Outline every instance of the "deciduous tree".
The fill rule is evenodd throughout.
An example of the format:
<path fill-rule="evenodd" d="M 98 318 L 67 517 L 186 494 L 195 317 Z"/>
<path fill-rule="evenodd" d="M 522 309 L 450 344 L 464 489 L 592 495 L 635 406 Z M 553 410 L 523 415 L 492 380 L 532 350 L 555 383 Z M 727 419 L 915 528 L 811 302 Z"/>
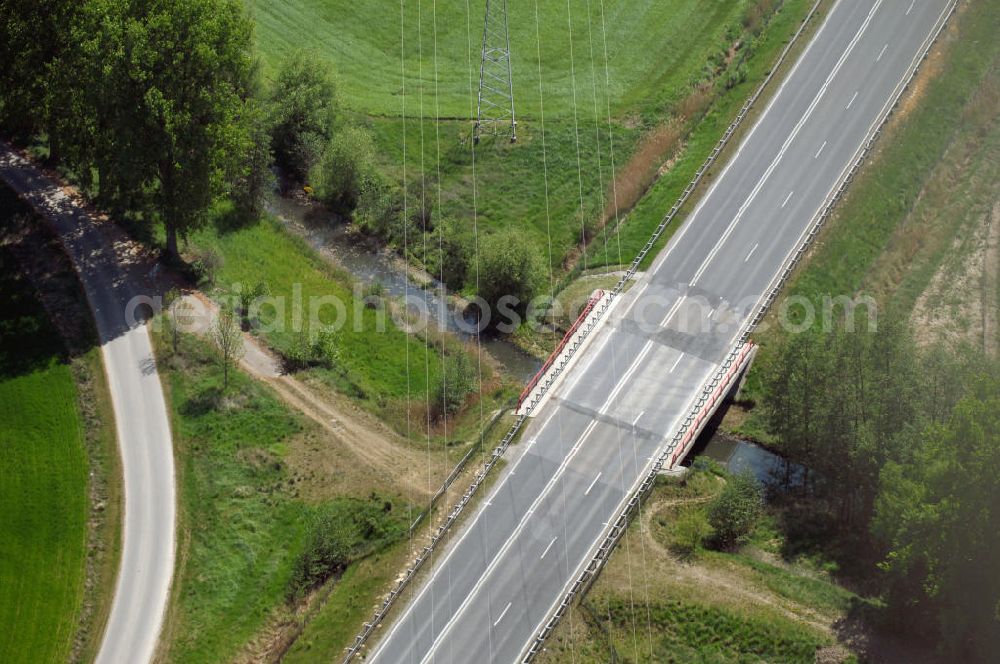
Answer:
<path fill-rule="evenodd" d="M 231 308 L 225 307 L 220 310 L 211 331 L 213 340 L 219 351 L 224 374 L 223 391 L 228 390 L 228 377 L 230 369 L 244 356 L 245 351 L 242 333 L 237 315 Z"/>

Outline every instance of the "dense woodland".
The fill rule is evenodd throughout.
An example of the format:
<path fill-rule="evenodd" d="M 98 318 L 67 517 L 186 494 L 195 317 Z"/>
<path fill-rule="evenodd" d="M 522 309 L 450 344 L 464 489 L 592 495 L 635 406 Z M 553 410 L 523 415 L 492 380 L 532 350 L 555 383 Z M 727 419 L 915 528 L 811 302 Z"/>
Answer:
<path fill-rule="evenodd" d="M 789 531 L 840 559 L 844 570 L 860 582 L 873 585 L 887 601 L 882 616 L 894 631 L 935 638 L 945 655 L 958 661 L 990 661 L 1000 644 L 1000 568 L 997 564 L 1000 536 L 1000 367 L 976 350 L 936 346 L 919 350 L 905 324 L 884 315 L 876 328 L 790 334 L 763 369 L 763 404 L 769 429 L 790 461 L 803 465 L 804 471 L 778 478 L 794 508 L 787 524 Z"/>
<path fill-rule="evenodd" d="M 255 78 L 251 44 L 252 28 L 237 2 L 224 0 L 192 0 L 183 2 L 90 0 L 83 2 L 8 2 L 4 8 L 0 36 L 2 55 L 2 122 L 7 133 L 21 139 L 43 136 L 50 163 L 66 168 L 106 208 L 164 222 L 168 252 L 177 255 L 177 236 L 204 222 L 214 198 L 248 183 L 247 157 L 252 153 Z"/>

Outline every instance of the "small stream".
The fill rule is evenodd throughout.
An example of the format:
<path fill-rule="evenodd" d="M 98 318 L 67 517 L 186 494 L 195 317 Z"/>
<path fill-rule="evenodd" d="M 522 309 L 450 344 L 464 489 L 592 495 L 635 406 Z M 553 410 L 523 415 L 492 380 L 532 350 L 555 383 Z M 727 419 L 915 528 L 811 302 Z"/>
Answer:
<path fill-rule="evenodd" d="M 438 328 L 450 332 L 465 341 L 474 340 L 475 320 L 466 318 L 446 295 L 446 287 L 432 277 L 427 285 L 421 285 L 414 281 L 400 258 L 388 250 L 371 248 L 350 233 L 348 224 L 321 206 L 274 194 L 268 204 L 268 211 L 274 215 L 293 232 L 303 237 L 315 250 L 364 284 L 380 282 L 388 296 L 402 298 L 408 296 L 410 302 L 420 301 L 420 307 L 430 313 Z M 543 363 L 502 338 L 485 336 L 481 338 L 482 347 L 516 379 L 526 383 L 540 368 Z"/>
<path fill-rule="evenodd" d="M 689 460 L 699 456 L 705 456 L 718 462 L 731 472 L 736 473 L 748 470 L 764 485 L 772 483 L 784 476 L 785 468 L 785 460 L 777 454 L 751 442 L 739 439 L 717 431 L 706 441 L 700 442 L 688 456 Z M 802 467 L 792 463 L 791 478 L 795 484 L 802 473 Z"/>

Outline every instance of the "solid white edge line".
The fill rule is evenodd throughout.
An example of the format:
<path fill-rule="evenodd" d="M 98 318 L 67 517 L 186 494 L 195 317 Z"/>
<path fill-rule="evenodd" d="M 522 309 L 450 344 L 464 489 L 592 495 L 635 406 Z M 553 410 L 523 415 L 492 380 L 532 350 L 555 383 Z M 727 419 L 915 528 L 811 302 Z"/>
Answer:
<path fill-rule="evenodd" d="M 684 356 L 684 352 L 681 352 L 678 357 L 677 359 L 671 367 L 668 373 L 673 373 L 673 372 L 679 364 L 681 360 Z"/>
<path fill-rule="evenodd" d="M 528 512 L 522 517 L 513 531 L 490 561 L 480 578 L 432 643 L 430 648 L 420 662 L 426 662 L 434 655 L 435 651 L 463 611 L 482 587 L 513 542 L 520 534 L 534 510 L 549 494 L 557 481 L 564 473 L 580 448 L 596 427 L 599 420 L 595 419 L 587 426 L 570 451 L 564 458 L 555 472 L 532 503 Z M 643 348 L 627 370 L 619 379 L 616 385 L 598 412 L 601 415 L 605 415 L 620 392 L 643 362 L 654 344 L 651 339 L 644 344 Z M 682 295 L 674 304 L 661 321 L 660 326 L 665 326 L 685 301 L 687 295 Z M 472 529 L 472 525 L 460 538 L 459 544 Z M 418 596 L 417 601 L 431 584 L 427 584 Z M 446 556 L 446 561 L 458 546 L 457 544 Z M 473 524 L 477 521 L 484 510 L 481 510 Z M 524 458 L 523 454 L 518 460 L 518 464 Z M 437 569 L 431 579 L 436 577 Z"/>
<path fill-rule="evenodd" d="M 735 156 L 725 164 L 719 176 L 711 185 L 698 202 L 693 212 L 683 220 L 680 228 L 667 244 L 665 248 L 653 262 L 647 273 L 654 274 L 667 259 L 689 228 L 693 226 L 693 221 L 698 215 L 705 203 L 724 179 L 728 171 L 737 161 L 737 157 L 752 138 L 780 97 L 785 83 L 793 77 L 801 64 L 806 59 L 812 48 L 829 24 L 833 16 L 842 3 L 838 0 L 826 15 L 817 31 L 810 40 L 803 52 L 796 60 L 776 93 L 771 97 L 757 121 L 753 123 L 746 137 L 740 142 Z"/>
<path fill-rule="evenodd" d="M 813 37 L 806 49 L 797 61 L 791 72 L 789 72 L 789 79 L 794 73 L 796 68 L 803 60 L 805 55 L 810 49 L 829 22 L 835 11 L 841 4 L 838 0 L 834 6 L 827 15 L 821 27 Z M 881 118 L 885 111 L 900 95 L 897 91 L 902 83 L 906 80 L 907 76 L 905 75 L 897 84 L 892 94 L 883 107 L 872 126 L 875 126 Z M 683 233 L 691 224 L 685 223 L 682 227 L 677 236 L 675 236 L 674 241 L 667 249 L 667 251 L 663 252 L 653 265 L 662 263 L 671 252 L 672 249 L 676 246 L 676 242 Z M 842 171 L 840 176 L 837 181 L 831 189 L 831 192 L 836 189 L 846 172 L 848 171 L 867 141 L 867 137 L 855 152 L 853 157 Z M 392 634 L 401 622 L 403 617 L 402 615 L 387 635 L 379 644 L 375 651 L 371 654 L 371 659 L 377 657 L 384 646 L 392 636 Z M 754 130 L 759 126 L 767 112 L 773 106 L 779 96 L 777 94 L 769 103 L 765 111 L 754 125 L 750 133 L 744 141 L 744 145 L 749 140 L 752 135 Z M 721 174 L 720 177 L 713 185 L 701 200 L 698 207 L 692 215 L 688 218 L 687 222 L 694 218 L 698 211 L 714 190 L 722 179 Z M 539 628 L 547 622 L 548 617 L 563 598 L 564 592 L 550 606 L 544 615 L 546 616 L 538 626 Z M 921 48 L 911 61 L 911 65 L 906 70 L 905 74 L 909 74 L 915 63 L 919 61 L 926 48 Z M 935 23 L 935 27 L 940 23 L 942 18 L 948 15 L 951 3 L 941 13 L 938 19 Z M 471 530 L 475 521 L 467 526 L 467 529 L 459 539 L 459 544 Z M 591 558 L 587 557 L 577 566 L 577 570 L 583 569 L 584 565 L 589 563 Z M 625 503 L 632 492 L 628 492 L 619 505 L 616 514 Z M 580 574 L 574 574 L 564 586 L 565 590 Z M 924 43 L 932 39 L 939 31 L 933 31 L 925 38 Z M 423 593 L 423 590 L 418 596 L 418 598 L 409 604 L 407 609 L 404 614 L 408 612 Z M 532 641 L 529 641 L 522 650 L 522 653 L 526 652 L 531 646 Z M 641 475 L 633 486 L 633 488 L 637 486 L 645 476 Z M 424 591 L 428 587 L 440 568 L 432 575 L 432 579 L 424 587 Z M 725 175 L 725 171 L 734 163 L 735 159 L 729 163 L 724 170 L 722 175 Z M 804 237 L 811 227 L 811 224 L 800 236 L 800 238 Z M 794 246 L 787 256 L 791 256 L 795 252 L 796 248 Z M 826 201 L 825 197 L 822 205 L 821 205 L 818 211 L 822 211 Z M 438 564 L 442 567 L 450 556 L 446 556 L 445 561 Z M 592 548 L 592 550 L 601 543 L 599 539 Z M 781 277 L 780 270 L 773 281 Z M 458 544 L 455 544 L 449 554 L 457 548 Z M 697 395 L 697 393 L 692 399 L 690 403 L 693 404 Z M 655 267 L 648 271 L 651 273 L 655 272 Z M 754 310 L 759 305 L 760 299 L 755 305 Z M 766 294 L 770 289 L 770 285 L 764 292 Z M 608 525 L 608 521 L 603 524 L 606 528 Z M 734 335 L 734 339 L 738 335 Z M 651 466 L 651 463 L 646 466 Z"/>
<path fill-rule="evenodd" d="M 690 283 L 694 287 L 727 239 L 779 164 L 793 141 L 814 112 L 842 67 L 868 28 L 881 5 L 883 0 L 876 0 L 862 24 L 858 29 L 835 64 L 805 111 L 796 123 L 791 132 L 784 141 L 778 153 L 773 159 L 755 185 L 753 189 L 741 205 L 735 216 L 701 264 Z"/>

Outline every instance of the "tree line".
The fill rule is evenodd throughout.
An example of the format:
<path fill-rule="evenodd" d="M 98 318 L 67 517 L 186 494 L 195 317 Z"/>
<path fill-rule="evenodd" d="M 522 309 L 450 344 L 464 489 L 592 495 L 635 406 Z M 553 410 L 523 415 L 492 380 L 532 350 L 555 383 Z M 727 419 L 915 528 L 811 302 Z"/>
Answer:
<path fill-rule="evenodd" d="M 178 257 L 178 239 L 207 221 L 212 205 L 221 197 L 230 197 L 244 213 L 256 218 L 272 185 L 271 168 L 276 164 L 294 180 L 304 180 L 323 161 L 327 175 L 318 174 L 326 199 L 355 207 L 361 182 L 368 178 L 373 151 L 369 137 L 351 125 L 338 129 L 336 92 L 329 67 L 301 53 L 286 60 L 272 85 L 264 86 L 253 46 L 253 24 L 239 0 L 3 0 L 0 15 L 0 126 L 7 135 L 23 141 L 40 141 L 49 163 L 70 174 L 98 204 L 113 213 L 163 225 L 168 255 Z"/>
<path fill-rule="evenodd" d="M 236 191 L 248 176 L 247 162 L 253 136 L 255 67 L 252 50 L 252 26 L 237 0 L 87 0 L 79 2 L 25 0 L 5 3 L 0 30 L 2 105 L 0 116 L 6 131 L 18 137 L 44 136 L 50 162 L 68 170 L 101 205 L 114 212 L 127 211 L 141 218 L 158 218 L 164 225 L 168 253 L 177 256 L 177 237 L 204 222 L 216 196 Z"/>
<path fill-rule="evenodd" d="M 919 350 L 904 320 L 883 316 L 876 330 L 853 331 L 846 325 L 831 333 L 811 332 L 788 336 L 774 351 L 765 354 L 761 376 L 766 425 L 789 460 L 805 467 L 796 478 L 790 469 L 782 479 L 788 491 L 800 492 L 824 525 L 820 535 L 829 545 L 847 546 L 850 555 L 876 563 L 866 569 L 868 580 L 876 584 L 887 603 L 887 619 L 900 631 L 936 636 L 944 655 L 967 661 L 988 661 L 1000 645 L 1000 566 L 996 562 L 1000 544 L 1000 365 L 973 349 L 939 345 Z"/>

